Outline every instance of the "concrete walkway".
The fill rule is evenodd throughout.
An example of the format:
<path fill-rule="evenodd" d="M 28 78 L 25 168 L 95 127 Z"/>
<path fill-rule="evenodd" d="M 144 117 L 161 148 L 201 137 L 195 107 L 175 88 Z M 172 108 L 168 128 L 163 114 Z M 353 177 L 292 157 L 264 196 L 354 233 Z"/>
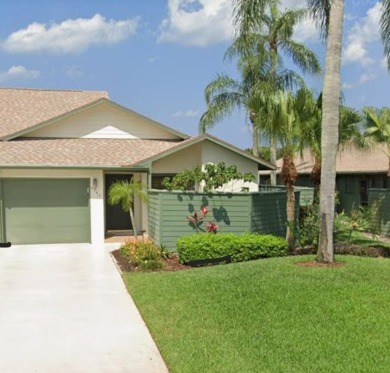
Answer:
<path fill-rule="evenodd" d="M 89 245 L 33 245 L 0 248 L 0 373 L 85 373 L 110 372 L 143 373 L 167 372 L 167 369 L 146 327 L 125 287 L 119 274 L 106 248 L 96 248 Z"/>

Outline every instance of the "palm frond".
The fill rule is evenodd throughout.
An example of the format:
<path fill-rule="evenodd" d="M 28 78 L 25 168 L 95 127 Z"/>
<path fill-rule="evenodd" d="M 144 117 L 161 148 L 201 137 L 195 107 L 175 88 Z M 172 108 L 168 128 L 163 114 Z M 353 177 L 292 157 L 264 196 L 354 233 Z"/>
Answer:
<path fill-rule="evenodd" d="M 320 29 L 321 35 L 324 40 L 327 38 L 328 34 L 330 12 L 332 0 L 307 0 L 308 5 L 310 14 L 316 22 L 317 25 Z"/>
<path fill-rule="evenodd" d="M 384 44 L 384 53 L 387 60 L 388 71 L 389 69 L 390 71 L 390 0 L 383 0 L 381 16 L 380 23 L 380 31 L 382 43 Z"/>

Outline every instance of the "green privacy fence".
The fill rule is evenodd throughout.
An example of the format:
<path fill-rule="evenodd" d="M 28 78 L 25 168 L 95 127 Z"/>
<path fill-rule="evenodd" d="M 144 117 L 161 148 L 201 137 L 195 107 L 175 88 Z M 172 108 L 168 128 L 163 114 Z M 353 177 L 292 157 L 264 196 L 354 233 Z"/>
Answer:
<path fill-rule="evenodd" d="M 372 208 L 376 221 L 376 225 L 379 229 L 381 235 L 390 236 L 390 189 L 385 189 L 373 188 L 369 190 L 368 199 L 369 207 Z"/>
<path fill-rule="evenodd" d="M 313 203 L 314 193 L 314 187 L 295 186 L 295 190 L 296 192 L 300 192 L 300 205 L 303 206 L 310 205 Z M 262 192 L 286 191 L 286 186 L 284 185 L 278 185 L 274 186 L 262 184 L 259 187 L 259 191 Z"/>
<path fill-rule="evenodd" d="M 162 244 L 171 250 L 175 250 L 175 242 L 180 236 L 192 234 L 196 232 L 186 217 L 200 210 L 203 205 L 208 207 L 207 220 L 216 222 L 219 226 L 218 232 L 229 232 L 238 234 L 246 232 L 254 232 L 284 236 L 286 229 L 286 193 L 282 191 L 251 193 L 215 193 L 211 194 L 190 192 L 172 192 L 156 190 L 149 190 L 149 197 L 149 235 L 158 245 Z M 299 204 L 299 192 L 296 192 L 296 216 L 298 216 Z M 205 222 L 200 226 L 201 230 L 205 230 Z"/>

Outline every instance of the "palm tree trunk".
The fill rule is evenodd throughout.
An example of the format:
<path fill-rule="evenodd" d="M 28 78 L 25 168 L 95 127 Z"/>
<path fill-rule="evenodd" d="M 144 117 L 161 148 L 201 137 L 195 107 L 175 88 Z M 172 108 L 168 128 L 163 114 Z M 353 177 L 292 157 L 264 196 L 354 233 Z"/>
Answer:
<path fill-rule="evenodd" d="M 255 122 L 256 118 L 256 114 L 254 111 L 250 111 L 249 116 L 250 121 L 252 125 L 252 131 L 253 129 L 252 136 L 252 154 L 257 157 L 259 157 L 259 129 Z"/>
<path fill-rule="evenodd" d="M 293 250 L 295 245 L 295 236 L 294 232 L 295 222 L 295 195 L 294 184 L 290 183 L 287 183 L 286 187 L 287 195 L 287 225 L 286 238 L 289 250 Z"/>
<path fill-rule="evenodd" d="M 129 210 L 130 218 L 132 225 L 135 238 L 136 237 L 138 236 L 138 233 L 136 229 L 135 221 L 133 211 L 131 207 Z"/>
<path fill-rule="evenodd" d="M 340 98 L 340 70 L 342 39 L 344 8 L 344 0 L 333 0 L 330 11 L 326 60 L 323 94 L 321 145 L 321 152 L 322 156 L 321 171 L 320 212 L 320 230 L 319 243 L 316 261 L 321 262 L 330 263 L 334 261 L 334 244 L 333 239 L 334 223 L 335 201 L 336 158 L 338 143 L 339 112 Z"/>
<path fill-rule="evenodd" d="M 273 135 L 271 139 L 270 150 L 270 159 L 271 163 L 275 165 L 277 160 L 277 151 L 276 142 L 274 137 Z M 270 176 L 270 182 L 272 186 L 274 186 L 278 183 L 277 182 L 276 170 L 272 170 Z"/>
<path fill-rule="evenodd" d="M 298 175 L 295 165 L 293 161 L 293 155 L 285 155 L 283 158 L 283 163 L 281 173 L 281 177 L 286 185 L 287 201 L 286 208 L 287 220 L 287 224 L 286 239 L 290 250 L 293 250 L 295 246 L 295 237 L 294 233 L 295 221 L 295 192 L 294 188 Z"/>
<path fill-rule="evenodd" d="M 314 187 L 313 204 L 318 204 L 319 202 L 319 197 L 321 181 L 321 159 L 316 157 L 315 159 L 315 163 L 312 170 L 310 175 L 313 186 Z"/>
<path fill-rule="evenodd" d="M 253 141 L 252 152 L 254 156 L 259 157 L 259 132 L 258 128 L 254 125 L 253 126 Z"/>

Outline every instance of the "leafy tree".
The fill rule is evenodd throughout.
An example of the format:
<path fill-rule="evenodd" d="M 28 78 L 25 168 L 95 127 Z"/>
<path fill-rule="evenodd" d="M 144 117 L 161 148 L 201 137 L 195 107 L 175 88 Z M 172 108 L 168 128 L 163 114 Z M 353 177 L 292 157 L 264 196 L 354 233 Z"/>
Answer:
<path fill-rule="evenodd" d="M 131 181 L 125 180 L 119 180 L 114 182 L 110 187 L 108 193 L 108 202 L 112 205 L 116 205 L 120 204 L 124 212 L 129 212 L 131 222 L 133 227 L 134 235 L 138 236 L 133 212 L 134 198 L 140 198 L 144 203 L 148 203 L 148 197 L 145 191 L 144 187 L 141 182 L 131 179 Z"/>
<path fill-rule="evenodd" d="M 191 190 L 197 185 L 204 183 L 203 188 L 204 192 L 210 192 L 219 188 L 234 180 L 242 180 L 245 182 L 252 182 L 255 178 L 254 174 L 248 173 L 244 174 L 240 173 L 235 165 L 226 166 L 224 162 L 216 164 L 207 163 L 204 167 L 203 171 L 199 165 L 190 170 L 187 169 L 174 176 L 173 179 L 165 178 L 162 183 L 165 188 L 169 190 Z"/>

